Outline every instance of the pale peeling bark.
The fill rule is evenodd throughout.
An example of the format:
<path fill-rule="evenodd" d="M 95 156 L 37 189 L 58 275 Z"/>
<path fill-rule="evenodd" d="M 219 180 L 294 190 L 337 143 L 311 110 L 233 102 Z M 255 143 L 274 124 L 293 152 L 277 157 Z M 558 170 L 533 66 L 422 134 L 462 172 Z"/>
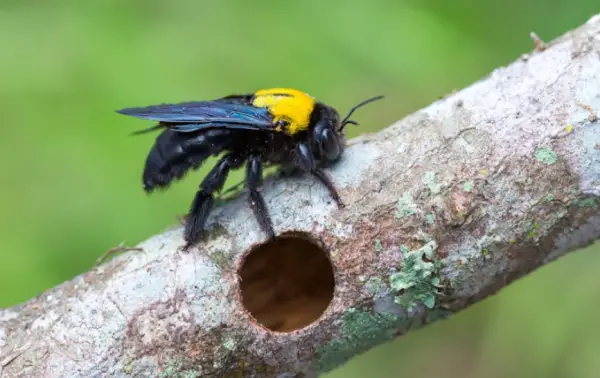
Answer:
<path fill-rule="evenodd" d="M 312 376 L 337 366 L 352 356 L 403 333 L 467 307 L 545 263 L 600 238 L 600 126 L 593 112 L 600 114 L 600 15 L 575 31 L 504 68 L 497 69 L 489 77 L 406 118 L 376 134 L 356 138 L 340 163 L 330 171 L 348 207 L 339 210 L 330 201 L 327 192 L 310 177 L 268 180 L 263 191 L 277 231 L 305 231 L 324 243 L 335 268 L 335 296 L 323 316 L 314 324 L 291 333 L 275 333 L 257 326 L 240 304 L 236 270 L 249 247 L 265 241 L 243 195 L 218 208 L 211 220 L 210 238 L 187 253 L 177 250 L 183 243 L 179 227 L 142 242 L 143 252 L 129 252 L 23 304 L 0 312 L 0 361 L 3 377 L 256 376 Z"/>

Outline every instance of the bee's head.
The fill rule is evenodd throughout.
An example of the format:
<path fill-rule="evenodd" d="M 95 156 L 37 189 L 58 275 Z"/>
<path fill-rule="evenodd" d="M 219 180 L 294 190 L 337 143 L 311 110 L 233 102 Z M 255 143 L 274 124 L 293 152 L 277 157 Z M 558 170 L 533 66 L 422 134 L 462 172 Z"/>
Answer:
<path fill-rule="evenodd" d="M 337 161 L 343 152 L 344 147 L 345 125 L 350 124 L 358 125 L 359 124 L 349 118 L 356 109 L 373 101 L 383 98 L 383 96 L 378 96 L 366 100 L 352 107 L 346 116 L 340 122 L 340 117 L 338 113 L 334 108 L 321 104 L 316 104 L 314 117 L 316 118 L 312 130 L 312 138 L 313 144 L 312 148 L 317 158 L 324 163 L 329 163 Z"/>

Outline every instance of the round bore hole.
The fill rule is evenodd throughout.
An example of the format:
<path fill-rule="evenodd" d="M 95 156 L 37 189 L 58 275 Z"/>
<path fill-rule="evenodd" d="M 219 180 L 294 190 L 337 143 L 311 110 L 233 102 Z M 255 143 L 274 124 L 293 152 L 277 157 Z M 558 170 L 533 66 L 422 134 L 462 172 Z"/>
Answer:
<path fill-rule="evenodd" d="M 249 252 L 239 271 L 242 304 L 258 323 L 271 330 L 279 332 L 290 332 L 307 326 L 317 320 L 330 304 L 334 293 L 334 279 L 333 268 L 325 251 L 316 243 L 304 236 L 298 234 L 283 236 L 255 248 Z"/>

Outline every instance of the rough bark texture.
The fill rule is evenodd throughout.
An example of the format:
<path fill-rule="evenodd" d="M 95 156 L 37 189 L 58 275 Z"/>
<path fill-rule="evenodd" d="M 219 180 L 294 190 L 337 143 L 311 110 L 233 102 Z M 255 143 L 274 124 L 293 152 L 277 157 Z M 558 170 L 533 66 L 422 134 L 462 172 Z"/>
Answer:
<path fill-rule="evenodd" d="M 309 326 L 290 333 L 273 332 L 257 325 L 240 303 L 238 269 L 247 250 L 265 241 L 243 195 L 218 208 L 211 220 L 208 240 L 186 253 L 179 250 L 183 243 L 179 227 L 148 239 L 140 245 L 145 251 L 126 253 L 21 305 L 0 311 L 0 373 L 3 377 L 258 376 L 315 376 L 382 342 L 465 308 L 545 263 L 600 238 L 600 125 L 594 113 L 600 114 L 600 15 L 576 30 L 504 68 L 497 69 L 489 77 L 406 118 L 380 132 L 353 140 L 342 161 L 330 171 L 348 207 L 337 209 L 322 186 L 309 177 L 268 180 L 263 189 L 277 232 L 305 231 L 321 242 L 328 252 L 335 271 L 335 296 L 322 317 Z"/>

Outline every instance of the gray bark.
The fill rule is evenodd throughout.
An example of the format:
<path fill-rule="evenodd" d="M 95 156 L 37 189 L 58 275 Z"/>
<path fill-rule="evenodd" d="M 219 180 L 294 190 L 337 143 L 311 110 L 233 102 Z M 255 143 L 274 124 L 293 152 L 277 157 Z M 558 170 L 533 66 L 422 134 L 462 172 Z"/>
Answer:
<path fill-rule="evenodd" d="M 0 377 L 14 377 L 299 376 L 315 376 L 380 343 L 458 311 L 504 287 L 512 281 L 550 261 L 589 244 L 600 238 L 600 126 L 594 112 L 600 114 L 600 15 L 584 25 L 503 68 L 498 69 L 484 79 L 401 120 L 378 133 L 353 139 L 341 162 L 329 171 L 348 207 L 339 210 L 331 201 L 326 190 L 309 176 L 266 181 L 263 191 L 277 232 L 304 232 L 318 240 L 328 253 L 335 270 L 335 293 L 323 316 L 309 326 L 288 333 L 274 332 L 257 325 L 240 301 L 238 269 L 250 248 L 266 241 L 248 206 L 244 193 L 219 207 L 210 219 L 208 239 L 186 253 L 179 249 L 183 244 L 180 226 L 141 242 L 142 251 L 130 251 L 20 305 L 0 311 Z"/>

